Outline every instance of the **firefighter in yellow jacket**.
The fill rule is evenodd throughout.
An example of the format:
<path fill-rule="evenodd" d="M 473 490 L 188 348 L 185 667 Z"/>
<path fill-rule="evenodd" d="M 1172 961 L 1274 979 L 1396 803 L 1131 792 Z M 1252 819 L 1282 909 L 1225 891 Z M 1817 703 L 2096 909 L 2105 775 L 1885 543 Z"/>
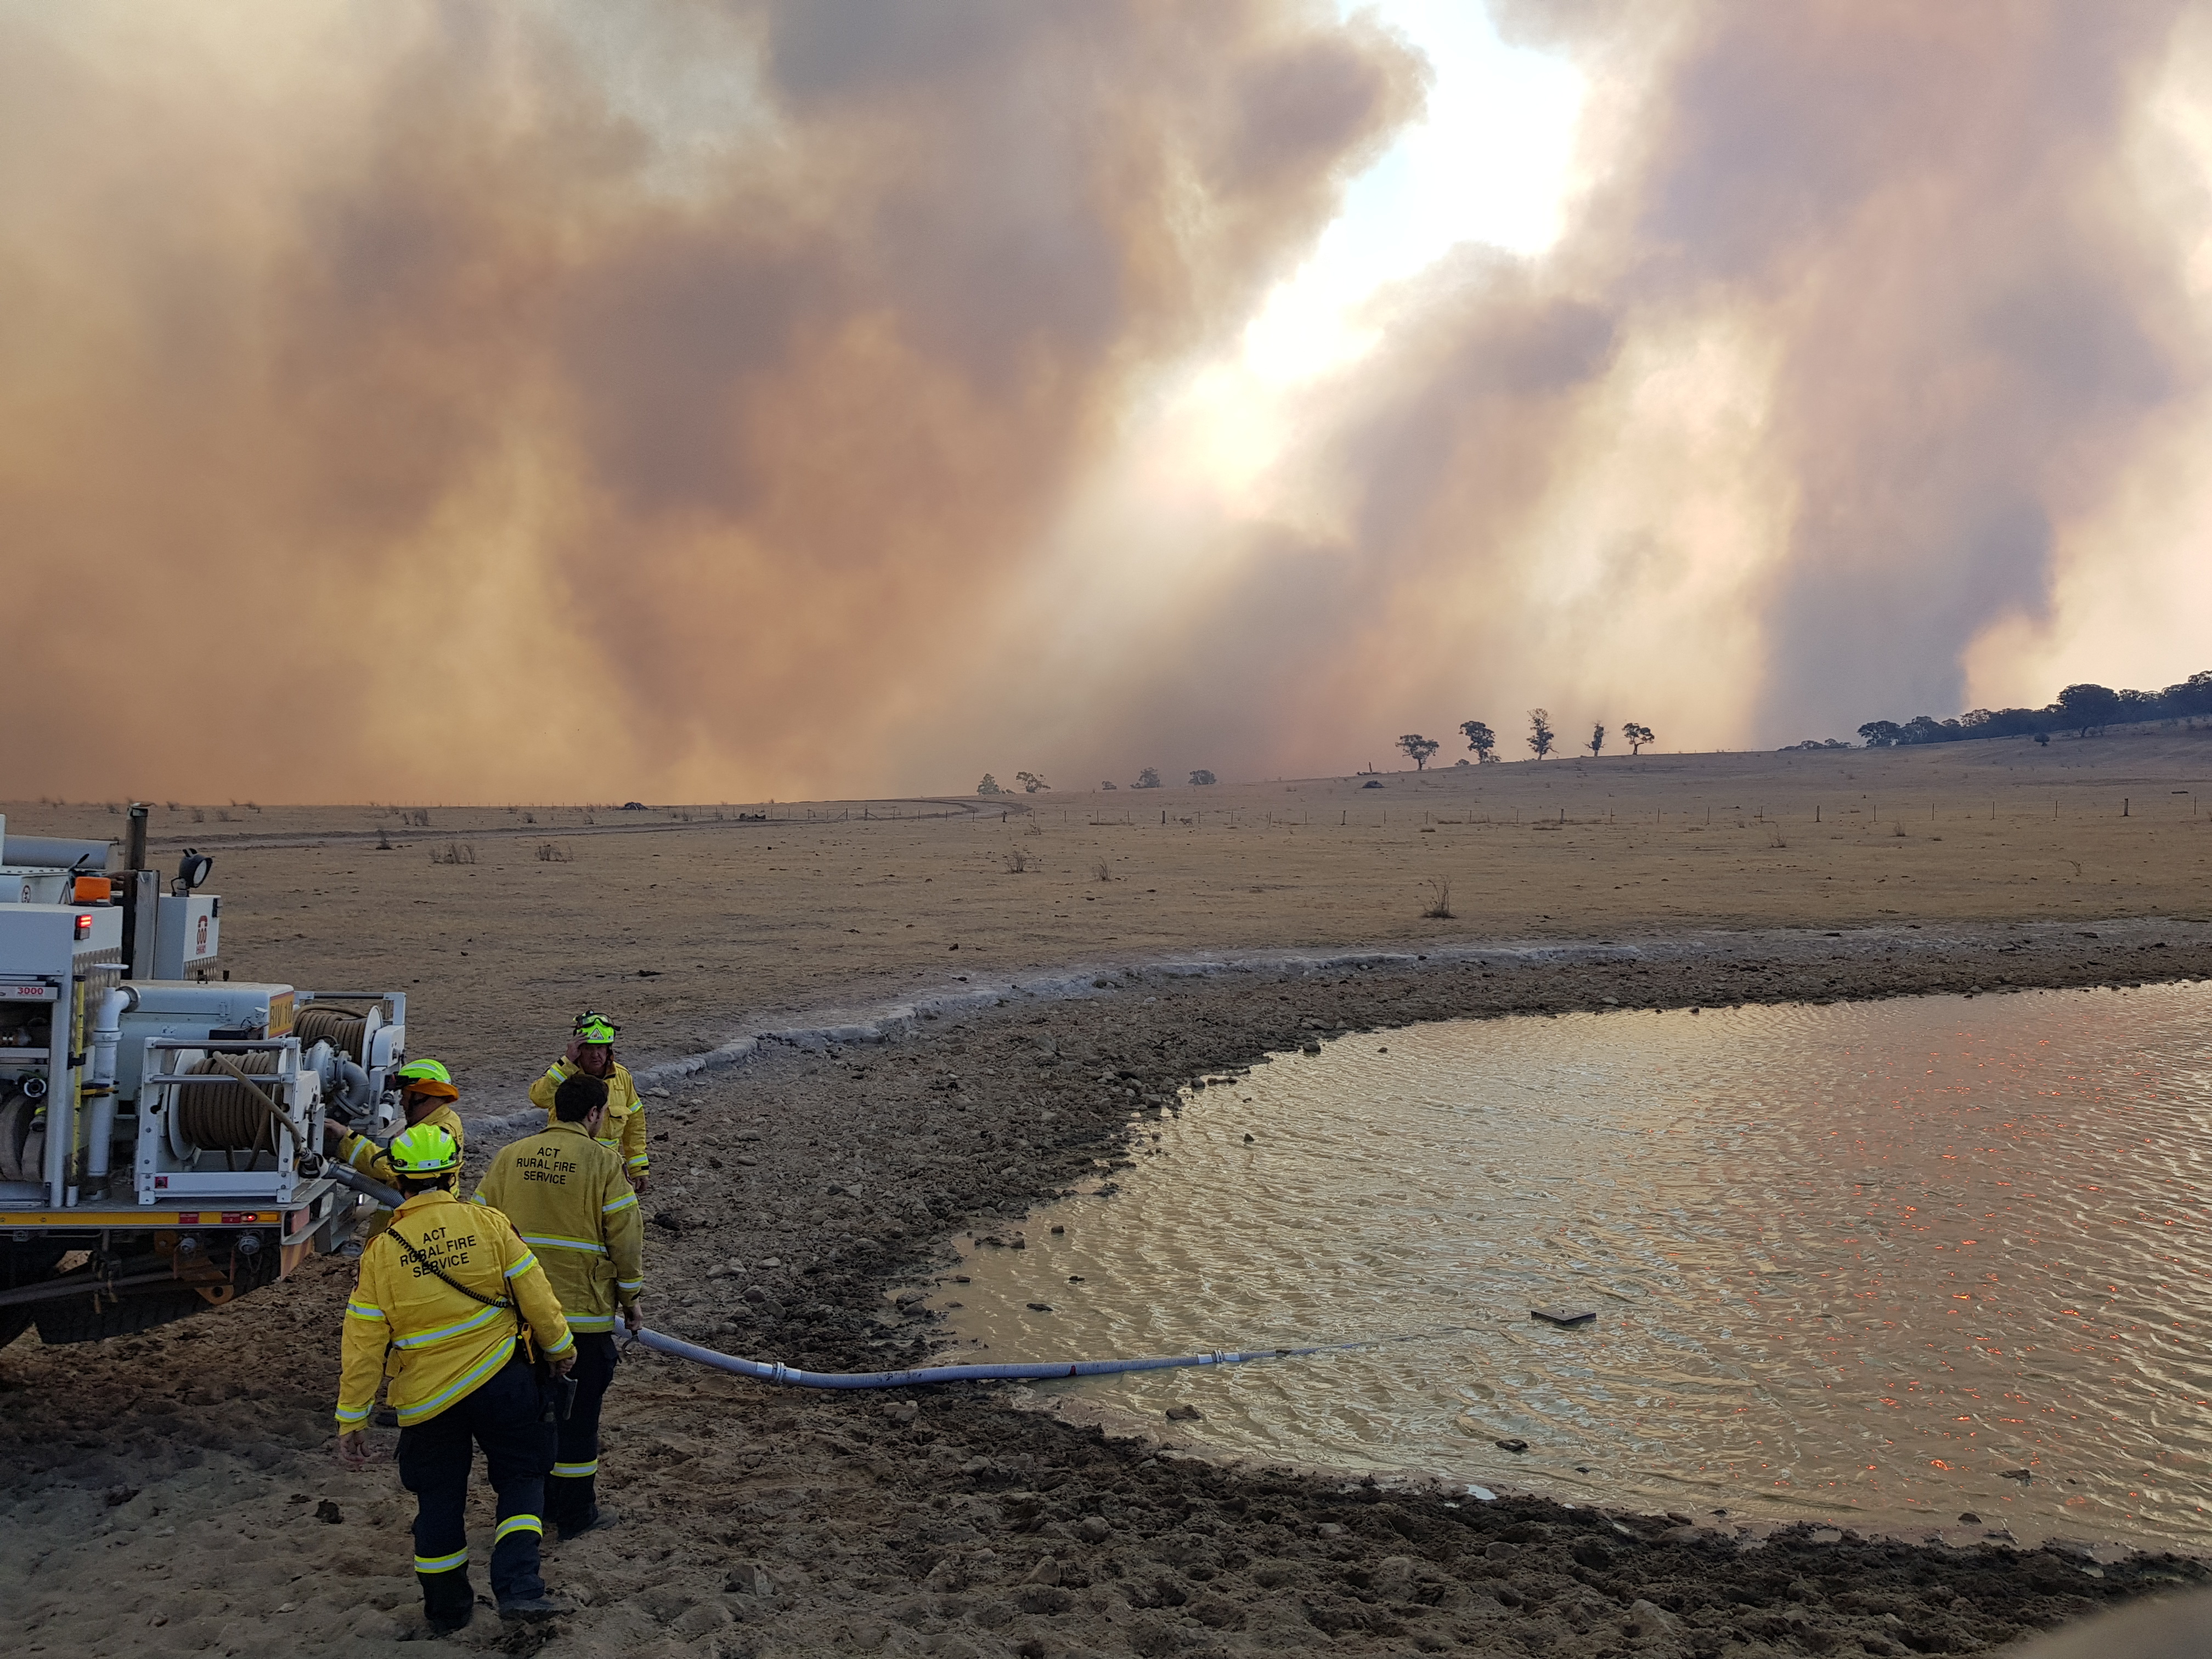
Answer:
<path fill-rule="evenodd" d="M 389 1355 L 396 1363 L 390 1392 L 401 1426 L 397 1460 L 403 1485 L 417 1495 L 414 1562 L 429 1625 L 441 1633 L 465 1626 L 474 1611 L 464 1513 L 474 1447 L 483 1448 L 498 1505 L 489 1576 L 503 1620 L 540 1620 L 573 1608 L 546 1593 L 538 1570 L 544 1480 L 552 1464 L 557 1432 L 552 1399 L 532 1360 L 532 1349 L 558 1379 L 574 1367 L 574 1341 L 538 1261 L 499 1212 L 462 1203 L 454 1194 L 461 1154 L 444 1128 L 425 1123 L 394 1138 L 387 1161 L 405 1198 L 389 1228 L 367 1245 L 343 1321 L 342 1376 L 337 1413 L 341 1461 L 356 1469 L 369 1462 L 363 1425 Z"/>
<path fill-rule="evenodd" d="M 459 1094 L 447 1067 L 432 1058 L 409 1062 L 394 1074 L 401 1090 L 405 1128 L 430 1125 L 446 1129 L 458 1147 L 465 1150 L 464 1125 L 453 1104 Z M 332 1121 L 325 1125 L 325 1150 L 384 1185 L 394 1185 L 394 1172 L 385 1148 L 368 1137 L 346 1130 Z M 362 1243 L 390 1225 L 391 1212 L 378 1210 L 363 1231 Z M 359 1254 L 358 1243 L 345 1246 L 346 1254 Z"/>
<path fill-rule="evenodd" d="M 552 1474 L 547 1486 L 544 1517 L 564 1541 L 616 1519 L 595 1504 L 601 1406 L 617 1364 L 616 1315 L 633 1331 L 641 1324 L 642 1228 L 639 1201 L 614 1152 L 600 1140 L 609 1091 L 603 1079 L 578 1073 L 562 1080 L 554 1096 L 554 1120 L 544 1132 L 501 1148 L 476 1193 L 475 1201 L 503 1212 L 541 1261 L 576 1341 L 575 1394 L 561 1428 Z"/>
<path fill-rule="evenodd" d="M 580 1073 L 605 1081 L 609 1091 L 605 1119 L 594 1137 L 617 1154 L 624 1173 L 638 1193 L 645 1193 L 650 1182 L 645 1117 L 640 1097 L 629 1070 L 613 1058 L 613 1047 L 619 1028 L 600 1014 L 588 1012 L 578 1017 L 563 1056 L 531 1085 L 532 1102 L 547 1112 L 549 1127 L 554 1121 L 554 1095 L 563 1080 Z"/>

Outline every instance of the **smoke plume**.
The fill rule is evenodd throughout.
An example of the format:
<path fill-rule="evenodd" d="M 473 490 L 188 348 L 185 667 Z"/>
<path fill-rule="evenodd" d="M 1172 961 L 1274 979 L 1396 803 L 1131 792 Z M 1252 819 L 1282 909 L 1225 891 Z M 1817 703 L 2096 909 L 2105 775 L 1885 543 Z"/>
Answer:
<path fill-rule="evenodd" d="M 1191 537 L 1204 568 L 1151 622 L 1166 645 L 1126 695 L 1155 747 L 1203 763 L 1227 752 L 1248 775 L 1389 762 L 1393 735 L 1486 719 L 1520 755 L 1521 709 L 1544 703 L 1571 744 L 1598 721 L 1656 725 L 1664 747 L 1716 747 L 1850 734 L 1863 720 L 2048 698 L 2068 677 L 2160 684 L 2197 665 L 2212 573 L 2191 550 L 2212 527 L 2212 495 L 2188 460 L 2212 428 L 2206 369 L 2212 261 L 2205 12 L 2177 5 L 1560 7 L 1531 3 L 1504 15 L 1589 75 L 1581 189 L 1559 243 L 1533 262 L 1464 250 L 1380 302 L 1378 348 L 1301 397 L 1260 513 Z"/>
<path fill-rule="evenodd" d="M 1134 376 L 1226 336 L 1332 214 L 1342 184 L 1419 104 L 1422 64 L 1398 41 L 1316 4 L 809 0 L 629 8 L 379 4 L 156 9 L 120 4 L 0 10 L 0 529 L 18 618 L 11 664 L 40 718 L 18 703 L 17 788 L 294 799 L 708 796 L 914 784 L 957 744 L 928 729 L 991 643 L 992 595 L 1013 579 L 1075 479 L 1105 449 Z"/>
<path fill-rule="evenodd" d="M 1373 300 L 1367 353 L 1287 388 L 1237 380 L 1243 329 L 1425 97 L 1425 66 L 1404 40 L 1318 0 L 702 0 L 651 8 L 335 3 L 302 7 L 0 9 L 0 531 L 15 617 L 15 792 L 307 799 L 717 799 L 947 789 L 1030 765 L 1063 783 L 1206 765 L 1228 778 L 1380 763 L 1392 735 L 1548 705 L 1562 731 L 1642 719 L 1672 748 L 1846 733 L 1859 720 L 2047 696 L 2062 672 L 2153 682 L 2191 671 L 2211 580 L 2187 549 L 2212 520 L 2198 457 L 2207 432 L 2207 20 L 2181 0 L 1963 7 L 1850 0 L 1775 7 L 1516 4 L 1500 21 L 1577 63 L 1589 82 L 1577 186 L 1557 246 L 1528 260 L 1468 246 Z"/>

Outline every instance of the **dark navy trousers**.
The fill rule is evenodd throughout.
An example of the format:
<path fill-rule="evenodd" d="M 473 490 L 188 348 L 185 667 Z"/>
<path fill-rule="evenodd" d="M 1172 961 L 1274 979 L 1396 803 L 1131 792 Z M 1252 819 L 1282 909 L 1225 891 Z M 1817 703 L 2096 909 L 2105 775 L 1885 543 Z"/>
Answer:
<path fill-rule="evenodd" d="M 618 1364 L 617 1339 L 612 1334 L 578 1334 L 575 1338 L 576 1364 L 571 1374 L 577 1386 L 568 1419 L 559 1425 L 556 1455 L 547 1486 L 545 1518 L 567 1534 L 588 1526 L 596 1512 L 595 1484 L 599 1457 L 599 1431 L 604 1398 Z"/>
<path fill-rule="evenodd" d="M 435 1416 L 401 1430 L 397 1463 L 403 1485 L 418 1498 L 418 1512 L 414 1528 L 416 1568 L 428 1615 L 434 1620 L 459 1618 L 471 1605 L 465 1514 L 466 1492 L 476 1449 L 482 1449 L 497 1502 L 495 1534 L 489 1567 L 493 1592 L 501 1606 L 544 1595 L 538 1565 L 545 1481 L 555 1460 L 556 1429 L 533 1368 L 518 1353 L 483 1385 Z"/>

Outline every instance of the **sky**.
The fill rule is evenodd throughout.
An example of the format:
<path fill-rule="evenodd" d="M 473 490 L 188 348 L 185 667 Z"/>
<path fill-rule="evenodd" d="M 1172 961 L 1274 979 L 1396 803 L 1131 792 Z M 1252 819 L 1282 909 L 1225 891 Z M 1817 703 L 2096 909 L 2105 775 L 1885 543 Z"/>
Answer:
<path fill-rule="evenodd" d="M 1066 787 L 1206 767 L 1229 780 L 1389 764 L 1394 738 L 1485 719 L 1512 743 L 1537 705 L 1564 733 L 1640 720 L 1670 750 L 1774 745 L 1889 719 L 2045 700 L 2072 679 L 2156 687 L 2205 666 L 2212 520 L 2212 8 L 2178 0 L 1929 8 L 1905 0 L 1808 0 L 1790 9 L 1616 0 L 675 0 L 657 7 L 343 0 L 201 9 L 0 2 L 0 552 L 20 628 L 10 650 L 38 707 L 16 729 L 11 794 L 286 800 L 738 800 L 957 792 L 1029 769 Z"/>

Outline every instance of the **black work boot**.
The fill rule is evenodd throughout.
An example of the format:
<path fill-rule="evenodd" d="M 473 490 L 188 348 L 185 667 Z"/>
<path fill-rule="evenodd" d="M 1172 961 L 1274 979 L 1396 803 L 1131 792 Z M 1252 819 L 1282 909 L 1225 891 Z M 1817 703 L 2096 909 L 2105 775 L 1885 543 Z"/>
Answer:
<path fill-rule="evenodd" d="M 563 1543 L 573 1540 L 586 1534 L 609 1528 L 619 1524 L 619 1513 L 605 1507 L 594 1505 L 586 1518 L 572 1524 L 560 1526 L 559 1539 Z"/>
<path fill-rule="evenodd" d="M 545 1495 L 546 1520 L 552 1525 L 561 1540 L 566 1541 L 605 1523 L 595 1502 L 595 1476 L 566 1477 L 556 1474 L 546 1480 Z"/>
<path fill-rule="evenodd" d="M 465 1565 L 436 1573 L 416 1573 L 423 1594 L 425 1619 L 433 1632 L 442 1635 L 457 1632 L 469 1625 L 474 1612 L 474 1595 Z"/>
<path fill-rule="evenodd" d="M 502 1620 L 513 1622 L 540 1622 L 576 1612 L 576 1604 L 568 1599 L 546 1593 L 536 1596 L 504 1602 L 499 1607 L 499 1615 Z"/>

